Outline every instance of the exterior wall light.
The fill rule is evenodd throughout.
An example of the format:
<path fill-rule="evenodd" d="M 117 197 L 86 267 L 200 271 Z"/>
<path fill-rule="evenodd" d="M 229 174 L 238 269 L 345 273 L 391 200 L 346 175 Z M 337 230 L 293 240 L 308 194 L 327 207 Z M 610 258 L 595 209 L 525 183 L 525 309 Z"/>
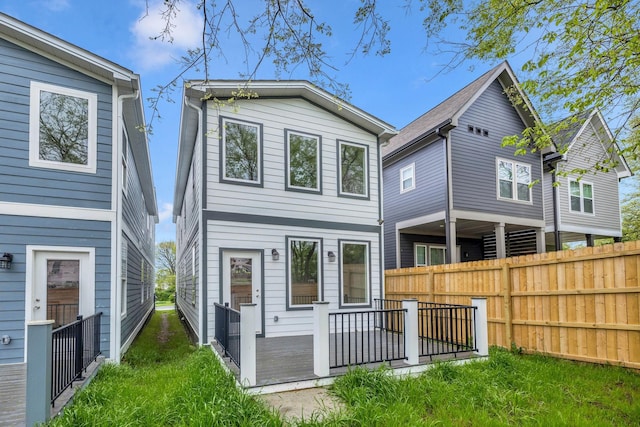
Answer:
<path fill-rule="evenodd" d="M 274 248 L 271 253 L 272 255 L 272 260 L 274 261 L 278 261 L 279 259 L 279 252 Z"/>
<path fill-rule="evenodd" d="M 329 250 L 328 255 L 329 262 L 335 262 L 336 260 L 336 256 L 334 252 Z"/>
<path fill-rule="evenodd" d="M 9 253 L 4 253 L 0 259 L 0 269 L 11 269 L 12 259 L 13 261 L 13 255 Z"/>

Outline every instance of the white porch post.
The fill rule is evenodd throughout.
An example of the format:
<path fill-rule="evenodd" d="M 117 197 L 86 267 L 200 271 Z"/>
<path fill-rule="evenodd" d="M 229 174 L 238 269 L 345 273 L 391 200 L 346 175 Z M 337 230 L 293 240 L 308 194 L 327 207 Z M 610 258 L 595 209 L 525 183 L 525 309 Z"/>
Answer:
<path fill-rule="evenodd" d="M 51 396 L 52 368 L 52 332 L 53 320 L 46 320 L 44 321 L 32 321 L 27 323 L 27 368 L 26 391 L 26 425 L 30 427 L 50 420 Z"/>
<path fill-rule="evenodd" d="M 419 333 L 418 324 L 419 320 L 418 313 L 418 302 L 416 299 L 402 300 L 402 306 L 406 311 L 404 315 L 405 352 L 406 359 L 405 362 L 410 365 L 417 365 L 419 362 Z"/>
<path fill-rule="evenodd" d="M 254 386 L 256 385 L 256 304 L 240 304 L 240 354 L 240 380 L 243 385 Z"/>
<path fill-rule="evenodd" d="M 457 249 L 457 228 L 455 219 L 449 219 L 447 234 L 448 232 L 447 249 L 447 255 L 449 259 L 448 262 L 452 264 L 460 262 L 458 258 Z"/>
<path fill-rule="evenodd" d="M 541 227 L 541 228 L 536 229 L 536 239 L 537 253 L 545 253 L 546 251 L 546 242 L 545 229 Z"/>
<path fill-rule="evenodd" d="M 326 377 L 330 375 L 329 350 L 329 302 L 319 301 L 313 301 L 313 319 L 314 323 L 313 346 L 314 374 L 319 377 Z"/>
<path fill-rule="evenodd" d="M 495 225 L 496 249 L 496 258 L 501 259 L 506 257 L 506 250 L 505 227 L 505 223 L 499 223 Z"/>
<path fill-rule="evenodd" d="M 486 302 L 486 298 L 471 298 L 472 306 L 476 308 L 475 312 L 473 329 L 475 334 L 476 351 L 476 355 L 481 356 L 487 356 L 489 355 L 487 309 Z"/>

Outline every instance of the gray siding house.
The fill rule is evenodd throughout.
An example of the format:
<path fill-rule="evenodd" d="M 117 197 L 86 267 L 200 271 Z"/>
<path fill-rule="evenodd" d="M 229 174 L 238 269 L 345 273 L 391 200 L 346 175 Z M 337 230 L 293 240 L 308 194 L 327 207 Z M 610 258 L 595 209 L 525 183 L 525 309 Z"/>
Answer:
<path fill-rule="evenodd" d="M 385 268 L 389 269 L 476 260 L 544 251 L 545 224 L 542 185 L 528 185 L 543 178 L 542 155 L 538 152 L 515 156 L 513 147 L 502 148 L 501 143 L 504 136 L 519 134 L 538 120 L 536 113 L 521 90 L 510 66 L 505 61 L 405 127 L 383 147 Z M 517 91 L 524 103 L 512 103 L 506 89 Z"/>
<path fill-rule="evenodd" d="M 237 309 L 241 303 L 255 303 L 257 308 L 256 334 L 266 337 L 308 335 L 312 332 L 312 301 L 327 300 L 332 310 L 347 310 L 371 307 L 374 299 L 382 296 L 382 216 L 380 148 L 396 132 L 391 126 L 305 81 L 255 81 L 246 86 L 240 81 L 193 81 L 186 84 L 181 117 L 179 150 L 174 202 L 174 217 L 177 227 L 177 305 L 201 345 L 212 342 L 215 330 L 214 303 L 227 303 Z"/>
<path fill-rule="evenodd" d="M 75 319 L 78 314 L 87 316 L 102 311 L 100 342 L 102 354 L 117 362 L 153 309 L 154 226 L 157 213 L 146 134 L 137 129 L 145 124 L 138 76 L 129 70 L 6 15 L 0 13 L 0 145 L 3 154 L 0 158 L 0 252 L 13 255 L 11 269 L 0 269 L 0 336 L 8 337 L 0 345 L 0 418 L 3 410 L 24 404 L 25 343 L 26 323 L 36 320 L 54 319 L 54 328 Z"/>
<path fill-rule="evenodd" d="M 545 156 L 545 184 L 544 188 L 547 250 L 561 250 L 564 243 L 585 242 L 589 246 L 593 246 L 595 239 L 612 237 L 617 240 L 622 236 L 621 217 L 619 198 L 619 180 L 631 176 L 631 172 L 624 158 L 619 154 L 620 150 L 599 109 L 595 109 L 566 119 L 557 124 L 556 135 L 553 139 L 559 151 Z M 597 163 L 609 168 L 599 170 L 595 173 L 582 173 L 582 171 L 593 171 Z"/>

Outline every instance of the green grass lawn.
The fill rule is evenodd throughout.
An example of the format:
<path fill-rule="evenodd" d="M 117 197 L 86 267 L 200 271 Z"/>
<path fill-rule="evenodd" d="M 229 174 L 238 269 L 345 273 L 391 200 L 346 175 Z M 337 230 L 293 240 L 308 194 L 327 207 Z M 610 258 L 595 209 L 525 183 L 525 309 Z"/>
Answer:
<path fill-rule="evenodd" d="M 163 307 L 170 306 L 174 306 L 174 303 L 170 301 L 156 301 L 155 304 L 156 307 Z"/>
<path fill-rule="evenodd" d="M 338 379 L 330 391 L 344 401 L 344 410 L 296 422 L 301 426 L 448 426 L 471 425 L 486 426 L 517 425 L 554 426 L 640 426 L 640 374 L 622 368 L 582 364 L 538 356 L 520 355 L 492 348 L 490 360 L 459 366 L 442 363 L 418 377 L 399 379 L 389 376 L 386 370 L 368 371 L 356 368 Z M 196 349 L 189 343 L 174 311 L 156 313 L 127 353 L 122 364 L 105 366 L 87 389 L 78 394 L 73 404 L 61 416 L 48 423 L 52 426 L 278 426 L 288 424 L 276 412 L 237 388 L 233 378 L 224 372 L 209 348 Z"/>

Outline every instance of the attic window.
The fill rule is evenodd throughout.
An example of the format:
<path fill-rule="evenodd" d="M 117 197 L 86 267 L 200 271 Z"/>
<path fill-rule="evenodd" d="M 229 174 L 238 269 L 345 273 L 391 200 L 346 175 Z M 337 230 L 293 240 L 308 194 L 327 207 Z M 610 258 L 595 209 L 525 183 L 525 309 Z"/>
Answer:
<path fill-rule="evenodd" d="M 489 135 L 489 131 L 487 129 L 483 129 L 483 135 L 484 137 L 488 137 Z"/>
<path fill-rule="evenodd" d="M 474 126 L 472 125 L 468 125 L 468 132 L 469 132 L 473 133 L 474 131 Z"/>

